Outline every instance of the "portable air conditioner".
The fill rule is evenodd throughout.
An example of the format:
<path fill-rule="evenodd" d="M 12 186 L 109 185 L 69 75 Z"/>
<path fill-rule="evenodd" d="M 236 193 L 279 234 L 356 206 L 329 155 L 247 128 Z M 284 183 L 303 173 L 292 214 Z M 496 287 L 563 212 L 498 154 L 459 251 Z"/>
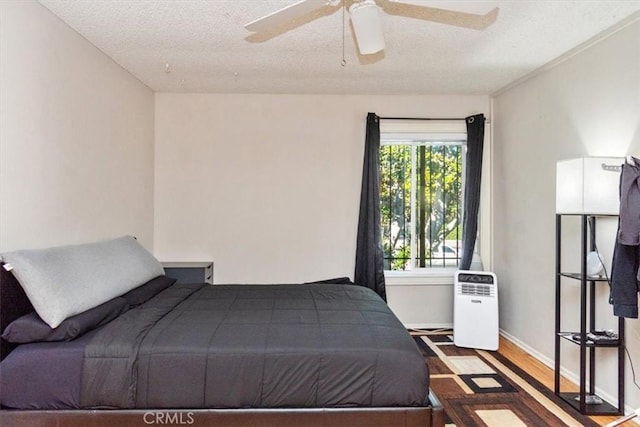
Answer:
<path fill-rule="evenodd" d="M 459 270 L 455 274 L 454 289 L 454 345 L 461 347 L 489 350 L 498 350 L 499 321 L 498 302 L 498 289 L 496 275 L 488 272 Z"/>

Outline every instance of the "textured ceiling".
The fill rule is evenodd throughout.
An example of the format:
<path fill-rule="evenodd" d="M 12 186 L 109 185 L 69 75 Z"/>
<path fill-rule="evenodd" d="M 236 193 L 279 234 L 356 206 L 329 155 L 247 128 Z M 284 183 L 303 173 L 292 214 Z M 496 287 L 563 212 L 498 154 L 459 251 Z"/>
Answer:
<path fill-rule="evenodd" d="M 253 34 L 244 29 L 244 24 L 295 2 L 291 0 L 39 0 L 42 4 L 152 89 L 163 92 L 384 94 L 486 94 L 494 92 L 554 59 L 631 15 L 640 19 L 640 1 L 498 0 L 499 13 L 495 22 L 483 30 L 465 28 L 444 12 L 430 16 L 434 21 L 409 18 L 380 12 L 386 45 L 383 53 L 359 57 L 347 15 L 340 6 L 326 7 L 272 34 Z M 427 5 L 428 1 L 413 1 L 409 3 Z M 343 27 L 345 64 L 343 65 Z"/>

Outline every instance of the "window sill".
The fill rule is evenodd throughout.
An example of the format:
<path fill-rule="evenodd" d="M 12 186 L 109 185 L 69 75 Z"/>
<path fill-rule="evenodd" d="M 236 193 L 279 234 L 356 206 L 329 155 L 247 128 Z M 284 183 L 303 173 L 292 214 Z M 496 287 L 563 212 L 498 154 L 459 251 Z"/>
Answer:
<path fill-rule="evenodd" d="M 434 268 L 416 271 L 384 271 L 386 285 L 391 286 L 397 285 L 400 286 L 404 286 L 421 285 L 419 286 L 430 285 L 438 286 L 445 285 L 452 285 L 454 282 L 454 275 L 458 268 L 451 267 L 453 268 Z"/>

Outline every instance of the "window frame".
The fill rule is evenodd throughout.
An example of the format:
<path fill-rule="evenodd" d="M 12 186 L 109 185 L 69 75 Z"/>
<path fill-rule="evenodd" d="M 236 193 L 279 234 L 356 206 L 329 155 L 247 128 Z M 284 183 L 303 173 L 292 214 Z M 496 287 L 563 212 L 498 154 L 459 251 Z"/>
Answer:
<path fill-rule="evenodd" d="M 380 120 L 380 146 L 397 145 L 425 145 L 424 143 L 418 142 L 407 144 L 406 142 L 414 140 L 427 141 L 436 143 L 449 142 L 453 145 L 460 145 L 464 147 L 462 157 L 463 167 L 461 173 L 461 182 L 463 195 L 465 186 L 465 171 L 467 135 L 465 120 L 447 121 L 416 121 L 394 120 Z M 431 266 L 433 267 L 414 268 L 407 270 L 384 270 L 385 277 L 393 282 L 399 279 L 403 281 L 410 280 L 405 284 L 441 284 L 452 281 L 454 273 L 459 267 L 455 266 Z M 412 181 L 412 200 L 415 200 L 416 187 Z M 416 205 L 412 205 L 412 218 L 416 218 L 414 209 Z M 412 247 L 416 244 L 412 235 Z M 463 210 L 463 200 L 462 196 L 461 205 Z"/>

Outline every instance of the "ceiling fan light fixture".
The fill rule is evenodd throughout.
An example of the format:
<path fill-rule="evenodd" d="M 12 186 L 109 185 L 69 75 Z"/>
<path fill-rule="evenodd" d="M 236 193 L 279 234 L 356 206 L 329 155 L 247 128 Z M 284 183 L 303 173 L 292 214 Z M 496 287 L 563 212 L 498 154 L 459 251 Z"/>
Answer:
<path fill-rule="evenodd" d="M 363 1 L 351 4 L 349 11 L 359 51 L 362 55 L 374 54 L 384 49 L 385 45 L 378 8 L 374 0 L 363 0 Z"/>

